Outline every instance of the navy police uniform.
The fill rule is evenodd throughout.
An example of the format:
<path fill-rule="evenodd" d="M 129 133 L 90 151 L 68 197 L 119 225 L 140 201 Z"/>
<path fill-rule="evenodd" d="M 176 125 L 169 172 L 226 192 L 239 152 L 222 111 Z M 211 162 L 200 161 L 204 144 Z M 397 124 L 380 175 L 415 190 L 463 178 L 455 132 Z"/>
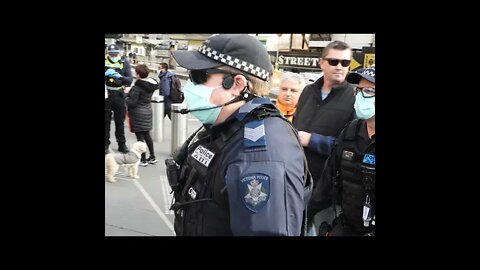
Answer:
<path fill-rule="evenodd" d="M 247 101 L 224 121 L 213 125 L 206 124 L 196 137 L 191 136 L 172 159 L 166 160 L 168 178 L 174 193 L 175 203 L 171 206 L 175 214 L 174 228 L 177 235 L 196 236 L 230 235 L 249 236 L 258 235 L 299 236 L 305 232 L 306 216 L 304 210 L 311 185 L 305 157 L 297 133 L 268 98 L 257 97 L 250 93 L 248 85 L 237 98 Z M 228 66 L 237 70 L 247 78 L 253 76 L 267 83 L 271 74 L 272 68 L 268 53 L 263 45 L 252 36 L 244 34 L 221 34 L 211 36 L 195 51 L 173 51 L 173 56 L 179 65 L 190 70 L 207 70 L 222 66 Z M 224 77 L 222 84 L 223 89 L 230 89 L 234 84 L 234 73 Z"/>
<path fill-rule="evenodd" d="M 115 124 L 115 136 L 120 150 L 127 150 L 125 145 L 126 141 L 124 131 L 124 123 L 126 115 L 125 93 L 123 91 L 124 86 L 130 86 L 132 82 L 132 77 L 131 68 L 127 60 L 121 59 L 116 62 L 112 62 L 108 55 L 105 58 L 105 72 L 108 69 L 112 69 L 119 73 L 123 77 L 117 78 L 109 77 L 105 76 L 105 83 L 108 94 L 108 96 L 105 100 L 105 150 L 107 151 L 110 141 L 110 128 L 113 111 L 113 115 Z M 108 52 L 119 52 L 119 47 L 114 44 L 110 44 L 107 49 Z"/>
<path fill-rule="evenodd" d="M 179 185 L 174 188 L 175 203 L 171 206 L 175 213 L 175 231 L 177 235 L 189 236 L 194 235 L 240 235 L 244 236 L 259 235 L 299 236 L 301 232 L 304 204 L 304 176 L 306 172 L 304 155 L 295 130 L 268 99 L 256 97 L 242 106 L 224 122 L 207 128 L 198 134 L 188 147 L 188 155 L 179 170 Z"/>
<path fill-rule="evenodd" d="M 342 235 L 374 235 L 375 231 L 375 135 L 370 139 L 368 136 L 365 120 L 355 119 L 347 125 L 340 135 L 335 145 L 333 154 L 328 158 L 324 172 L 318 183 L 315 187 L 310 201 L 308 207 L 311 210 L 309 220 L 313 219 L 313 214 L 330 206 L 337 205 L 341 206 L 341 211 L 337 211 L 337 217 L 333 223 L 333 229 L 328 228 L 324 228 L 331 236 Z"/>
<path fill-rule="evenodd" d="M 375 134 L 369 139 L 366 120 L 356 119 L 347 124 L 336 141 L 332 154 L 328 159 L 321 177 L 308 205 L 310 221 L 315 213 L 324 209 L 331 209 L 335 216 L 332 227 L 328 222 L 320 224 L 319 235 L 375 235 L 375 209 L 376 205 L 375 194 Z M 375 68 L 373 67 L 348 74 L 346 80 L 351 83 L 359 85 L 361 78 L 375 84 Z"/>

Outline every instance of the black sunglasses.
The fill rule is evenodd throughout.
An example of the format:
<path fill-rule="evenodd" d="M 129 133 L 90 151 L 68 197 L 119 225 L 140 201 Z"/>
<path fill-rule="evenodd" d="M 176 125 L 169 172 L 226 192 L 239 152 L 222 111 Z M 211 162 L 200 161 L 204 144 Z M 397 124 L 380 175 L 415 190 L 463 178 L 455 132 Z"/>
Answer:
<path fill-rule="evenodd" d="M 337 66 L 339 62 L 340 64 L 341 62 L 342 67 L 348 67 L 350 65 L 351 61 L 352 60 L 340 59 L 328 58 L 324 58 L 324 60 L 328 61 L 329 65 L 333 66 Z"/>
<path fill-rule="evenodd" d="M 206 82 L 209 74 L 232 74 L 229 72 L 224 70 L 212 68 L 211 69 L 195 70 L 191 70 L 189 74 L 189 79 L 195 84 L 202 84 Z"/>
<path fill-rule="evenodd" d="M 370 98 L 375 97 L 375 87 L 358 87 L 358 85 L 355 89 L 357 94 L 359 91 L 361 92 L 363 97 L 366 98 Z"/>

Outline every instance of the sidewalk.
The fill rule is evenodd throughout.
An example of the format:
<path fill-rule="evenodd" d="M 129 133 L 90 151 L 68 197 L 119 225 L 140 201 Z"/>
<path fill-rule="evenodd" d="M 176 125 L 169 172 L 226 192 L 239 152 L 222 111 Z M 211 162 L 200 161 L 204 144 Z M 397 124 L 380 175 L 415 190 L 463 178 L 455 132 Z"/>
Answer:
<path fill-rule="evenodd" d="M 154 141 L 154 148 L 155 156 L 158 161 L 156 164 L 150 164 L 146 167 L 139 167 L 138 175 L 141 177 L 135 180 L 130 179 L 122 167 L 116 175 L 117 182 L 113 183 L 108 182 L 105 176 L 105 236 L 113 236 L 117 235 L 128 236 L 174 236 L 173 225 L 174 217 L 173 213 L 169 208 L 172 200 L 172 196 L 166 175 L 164 159 L 171 156 L 171 122 L 167 116 L 164 120 L 164 128 L 163 141 L 159 143 Z M 187 134 L 190 135 L 201 126 L 200 122 L 192 116 L 188 115 Z M 112 121 L 110 142 L 111 142 L 110 148 L 116 153 L 118 146 L 115 139 L 114 130 L 115 132 L 114 122 Z M 136 140 L 135 134 L 130 132 L 127 125 L 125 125 L 125 134 L 129 148 Z M 147 152 L 147 159 L 149 156 L 149 152 Z"/>

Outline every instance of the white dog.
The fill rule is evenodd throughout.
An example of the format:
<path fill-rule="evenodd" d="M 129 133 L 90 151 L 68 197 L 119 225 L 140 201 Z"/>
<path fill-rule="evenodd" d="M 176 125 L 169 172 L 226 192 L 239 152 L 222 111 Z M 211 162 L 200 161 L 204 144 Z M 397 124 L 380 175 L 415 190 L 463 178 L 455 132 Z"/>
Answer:
<path fill-rule="evenodd" d="M 120 166 L 126 167 L 128 172 L 129 177 L 137 179 L 139 178 L 138 173 L 138 167 L 141 158 L 141 154 L 147 152 L 147 146 L 144 142 L 136 141 L 133 145 L 128 153 L 108 153 L 105 157 L 105 164 L 107 172 L 107 177 L 109 182 L 116 182 L 114 175 L 115 175 L 118 170 Z"/>

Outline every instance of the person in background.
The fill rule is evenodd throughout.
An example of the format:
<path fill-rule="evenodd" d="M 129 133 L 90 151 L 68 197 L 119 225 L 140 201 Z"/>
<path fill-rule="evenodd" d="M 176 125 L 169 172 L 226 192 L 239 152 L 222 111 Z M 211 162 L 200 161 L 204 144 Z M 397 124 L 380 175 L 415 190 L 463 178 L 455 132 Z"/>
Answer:
<path fill-rule="evenodd" d="M 170 95 L 170 87 L 172 82 L 172 78 L 175 74 L 172 72 L 168 70 L 170 66 L 166 63 L 160 63 L 159 66 L 160 72 L 159 70 L 160 88 L 160 95 L 164 96 L 164 117 L 167 116 L 171 121 L 171 107 L 172 101 Z"/>
<path fill-rule="evenodd" d="M 319 226 L 319 236 L 375 236 L 375 210 L 376 206 L 375 187 L 375 65 L 371 67 L 349 74 L 347 80 L 351 83 L 357 84 L 354 108 L 357 118 L 346 125 L 336 141 L 332 154 L 328 159 L 323 173 L 314 190 L 308 205 L 308 220 L 311 221 L 314 215 L 318 212 L 331 209 L 335 219 L 331 223 L 327 221 Z"/>
<path fill-rule="evenodd" d="M 147 76 L 150 72 L 149 68 L 143 64 L 135 66 L 136 80 L 134 85 L 127 94 L 126 103 L 128 107 L 128 111 L 130 122 L 130 129 L 136 136 L 138 141 L 146 142 L 150 155 L 147 161 L 146 157 L 146 153 L 142 153 L 141 158 L 140 166 L 147 166 L 149 163 L 154 164 L 158 162 L 155 157 L 153 141 L 150 132 L 152 130 L 153 116 L 151 101 L 153 93 L 158 87 L 157 82 Z"/>
<path fill-rule="evenodd" d="M 310 171 L 315 185 L 321 175 L 325 161 L 331 152 L 333 145 L 334 138 L 338 136 L 347 123 L 354 118 L 354 103 L 353 86 L 344 80 L 348 73 L 349 67 L 351 61 L 352 53 L 350 46 L 344 42 L 339 41 L 335 41 L 328 44 L 323 50 L 321 54 L 319 63 L 324 75 L 315 82 L 305 87 L 299 99 L 296 111 L 293 118 L 293 125 L 298 131 L 301 142 L 304 148 Z"/>
<path fill-rule="evenodd" d="M 293 117 L 300 95 L 302 91 L 305 86 L 305 79 L 301 75 L 294 73 L 290 72 L 286 72 L 282 74 L 281 81 L 277 98 L 275 104 L 282 114 L 291 122 L 292 122 Z"/>
<path fill-rule="evenodd" d="M 107 47 L 107 56 L 105 56 L 105 83 L 108 96 L 105 100 L 105 154 L 107 154 L 110 143 L 110 129 L 112 117 L 113 114 L 115 125 L 115 135 L 118 145 L 118 151 L 125 153 L 128 152 L 124 129 L 124 125 L 126 114 L 126 109 L 124 88 L 130 86 L 133 80 L 131 72 L 131 68 L 129 63 L 126 59 L 121 59 L 119 55 L 120 49 L 116 44 L 112 44 Z"/>

